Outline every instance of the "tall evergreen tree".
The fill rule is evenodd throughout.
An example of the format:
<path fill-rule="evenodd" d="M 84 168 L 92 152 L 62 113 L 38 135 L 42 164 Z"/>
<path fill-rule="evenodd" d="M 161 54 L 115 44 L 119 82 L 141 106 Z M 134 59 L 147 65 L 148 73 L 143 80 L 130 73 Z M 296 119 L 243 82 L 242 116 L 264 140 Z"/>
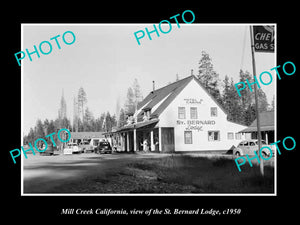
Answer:
<path fill-rule="evenodd" d="M 33 146 L 34 141 L 36 140 L 35 135 L 34 129 L 32 128 L 30 128 L 28 135 L 24 135 L 23 139 L 23 143 L 26 144 L 31 143 Z"/>
<path fill-rule="evenodd" d="M 78 112 L 80 116 L 79 117 L 81 116 L 81 121 L 85 120 L 84 119 L 84 115 L 85 107 L 87 103 L 87 97 L 86 93 L 83 88 L 84 87 L 80 87 L 78 91 L 78 96 L 77 100 L 78 104 Z"/>
<path fill-rule="evenodd" d="M 36 123 L 35 130 L 35 140 L 39 138 L 44 138 L 46 134 L 45 133 L 45 128 L 41 120 L 39 118 Z M 37 147 L 40 149 L 42 145 L 42 142 L 40 141 L 38 142 L 37 143 Z M 32 144 L 33 146 L 33 143 Z"/>
<path fill-rule="evenodd" d="M 241 96 L 239 96 L 239 98 L 241 101 L 241 107 L 245 110 L 247 109 L 249 105 L 254 103 L 254 97 L 252 93 L 248 87 L 240 91 Z M 239 82 L 244 82 L 246 86 L 247 86 L 246 80 L 249 80 L 247 81 L 252 82 L 252 77 L 248 71 L 246 71 L 240 70 L 240 78 Z"/>
<path fill-rule="evenodd" d="M 78 122 L 79 118 L 78 107 L 77 97 L 74 96 L 73 101 L 73 131 L 79 132 L 78 131 Z"/>
<path fill-rule="evenodd" d="M 83 124 L 83 131 L 93 131 L 93 120 L 94 120 L 92 112 L 90 111 L 88 107 L 86 107 L 85 112 Z"/>
<path fill-rule="evenodd" d="M 228 118 L 227 119 L 231 121 L 240 123 L 244 123 L 243 118 L 243 110 L 241 106 L 239 97 L 236 91 L 232 77 L 229 83 L 229 77 L 227 76 L 225 76 L 224 83 L 224 88 L 222 96 L 222 104 L 224 108 L 228 114 Z"/>
<path fill-rule="evenodd" d="M 132 87 L 134 98 L 134 102 L 136 107 L 137 105 L 137 104 L 143 100 L 143 97 L 140 86 L 137 79 L 135 77 Z"/>
<path fill-rule="evenodd" d="M 131 87 L 129 87 L 127 93 L 127 97 L 125 103 L 125 112 L 126 114 L 130 113 L 134 113 L 135 109 L 135 104 L 134 93 Z"/>
<path fill-rule="evenodd" d="M 267 111 L 269 106 L 265 92 L 261 89 L 258 89 L 258 106 L 259 112 Z M 254 93 L 253 94 L 254 96 Z"/>
<path fill-rule="evenodd" d="M 256 116 L 255 105 L 253 104 L 249 104 L 245 110 L 244 109 L 243 116 L 243 123 L 247 126 L 248 126 L 255 120 Z"/>
<path fill-rule="evenodd" d="M 121 127 L 125 125 L 126 123 L 126 116 L 125 112 L 123 108 L 121 108 L 119 115 L 117 126 L 117 127 Z"/>
<path fill-rule="evenodd" d="M 36 123 L 35 130 L 35 137 L 38 138 L 43 138 L 45 135 L 44 126 L 41 120 L 39 118 Z"/>
<path fill-rule="evenodd" d="M 223 91 L 221 99 L 222 97 L 222 106 L 224 107 L 226 111 L 229 111 L 230 103 L 231 99 L 230 98 L 230 85 L 229 78 L 226 74 L 225 76 L 225 80 L 224 78 L 223 82 L 224 87 Z"/>
<path fill-rule="evenodd" d="M 213 67 L 212 60 L 209 55 L 209 54 L 202 50 L 201 54 L 202 54 L 201 58 L 199 62 L 199 73 L 197 77 L 201 83 L 214 98 L 220 103 L 222 102 L 221 97 L 221 95 L 219 89 L 219 74 L 215 71 Z"/>
<path fill-rule="evenodd" d="M 60 103 L 60 107 L 58 111 L 58 118 L 61 119 L 66 118 L 67 116 L 67 107 L 66 102 L 64 96 L 64 92 L 62 89 L 62 94 Z"/>

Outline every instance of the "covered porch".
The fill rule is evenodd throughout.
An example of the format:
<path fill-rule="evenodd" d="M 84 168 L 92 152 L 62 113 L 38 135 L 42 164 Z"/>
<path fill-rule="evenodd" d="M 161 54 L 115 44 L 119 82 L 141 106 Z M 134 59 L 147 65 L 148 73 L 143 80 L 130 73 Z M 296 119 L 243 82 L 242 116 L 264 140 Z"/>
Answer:
<path fill-rule="evenodd" d="M 174 151 L 174 128 L 162 128 L 158 126 L 159 119 L 152 119 L 147 121 L 139 122 L 125 126 L 118 130 L 110 133 L 104 134 L 106 137 L 111 138 L 113 147 L 116 151 L 125 152 L 136 152 L 140 151 L 147 152 L 167 152 Z"/>

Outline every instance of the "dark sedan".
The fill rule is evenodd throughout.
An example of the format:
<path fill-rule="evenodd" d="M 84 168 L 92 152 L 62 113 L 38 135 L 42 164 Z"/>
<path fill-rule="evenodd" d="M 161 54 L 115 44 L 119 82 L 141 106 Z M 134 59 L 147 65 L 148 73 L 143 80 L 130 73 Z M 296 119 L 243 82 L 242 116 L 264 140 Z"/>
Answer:
<path fill-rule="evenodd" d="M 110 153 L 110 154 L 112 153 L 112 149 L 110 143 L 106 141 L 100 141 L 98 145 L 95 150 L 95 153 L 106 154 L 106 153 Z"/>

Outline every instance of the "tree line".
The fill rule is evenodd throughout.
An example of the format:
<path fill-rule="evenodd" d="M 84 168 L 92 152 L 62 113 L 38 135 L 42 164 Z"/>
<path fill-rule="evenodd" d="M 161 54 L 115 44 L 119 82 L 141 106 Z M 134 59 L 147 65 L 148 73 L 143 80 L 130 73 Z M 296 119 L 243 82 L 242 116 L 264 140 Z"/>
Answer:
<path fill-rule="evenodd" d="M 28 134 L 23 137 L 24 144 L 30 143 L 34 143 L 35 140 L 39 138 L 44 138 L 48 134 L 55 132 L 57 133 L 61 128 L 66 128 L 72 132 L 109 132 L 113 130 L 113 128 L 121 127 L 126 124 L 127 117 L 126 115 L 130 112 L 134 112 L 137 106 L 137 103 L 142 100 L 142 96 L 140 87 L 138 83 L 137 79 L 135 79 L 132 86 L 128 88 L 127 98 L 123 107 L 117 106 L 117 114 L 111 115 L 109 111 L 101 113 L 98 117 L 95 117 L 87 105 L 88 100 L 87 95 L 83 87 L 80 87 L 76 95 L 73 99 L 73 117 L 72 122 L 67 116 L 67 106 L 63 93 L 60 101 L 60 105 L 58 111 L 58 115 L 56 119 L 52 120 L 45 119 L 44 121 L 38 118 L 34 127 L 30 128 Z M 57 143 L 58 139 L 55 135 L 54 141 Z"/>
<path fill-rule="evenodd" d="M 142 101 L 143 97 L 141 89 L 137 79 L 134 79 L 133 84 L 128 88 L 125 102 L 122 108 L 117 99 L 116 114 L 111 115 L 110 112 L 103 112 L 96 118 L 87 106 L 88 99 L 87 94 L 81 86 L 73 100 L 73 119 L 72 123 L 67 117 L 67 107 L 63 93 L 61 99 L 57 117 L 54 121 L 46 119 L 42 121 L 38 119 L 35 126 L 31 128 L 28 134 L 24 136 L 24 143 L 33 142 L 38 138 L 42 138 L 46 135 L 57 131 L 62 128 L 66 128 L 74 132 L 87 132 L 91 131 L 96 132 L 108 132 L 112 131 L 114 127 L 119 128 L 125 126 L 127 119 L 127 115 L 134 113 L 137 108 L 138 103 Z M 202 51 L 199 64 L 197 77 L 201 83 L 207 90 L 225 110 L 228 115 L 228 120 L 249 126 L 256 119 L 254 93 L 247 88 L 241 91 L 241 97 L 239 97 L 234 85 L 234 80 L 227 75 L 222 82 L 219 78 L 219 74 L 215 71 L 211 58 L 207 52 Z M 274 97 L 271 106 L 268 104 L 266 96 L 262 89 L 258 89 L 259 109 L 260 112 L 274 109 Z M 244 82 L 248 79 L 252 83 L 253 81 L 251 74 L 247 71 L 240 70 L 239 75 L 239 82 Z M 178 74 L 176 74 L 176 81 L 180 80 Z"/>
<path fill-rule="evenodd" d="M 255 107 L 255 103 L 254 92 L 251 92 L 250 89 L 245 89 L 241 91 L 241 98 L 238 94 L 234 85 L 233 79 L 226 75 L 223 81 L 220 81 L 219 74 L 215 71 L 213 67 L 212 60 L 207 52 L 202 51 L 202 56 L 199 62 L 199 69 L 197 77 L 199 80 L 207 90 L 225 110 L 228 115 L 228 120 L 239 123 L 249 126 L 256 118 Z M 266 95 L 262 89 L 258 89 L 258 106 L 259 112 L 270 110 L 274 110 L 274 95 L 271 106 L 268 104 Z M 244 82 L 248 79 L 252 84 L 253 80 L 253 76 L 247 71 L 239 70 L 239 82 Z M 221 92 L 221 87 L 224 89 Z"/>

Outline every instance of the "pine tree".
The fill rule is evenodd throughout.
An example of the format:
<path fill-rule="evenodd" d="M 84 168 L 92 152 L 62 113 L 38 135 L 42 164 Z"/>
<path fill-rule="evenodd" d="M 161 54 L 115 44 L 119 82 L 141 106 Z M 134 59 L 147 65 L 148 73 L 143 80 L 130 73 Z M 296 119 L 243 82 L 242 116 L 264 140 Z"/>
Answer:
<path fill-rule="evenodd" d="M 134 97 L 134 102 L 136 105 L 143 100 L 143 98 L 140 86 L 137 79 L 135 77 L 132 88 Z"/>
<path fill-rule="evenodd" d="M 95 131 L 99 132 L 102 131 L 102 127 L 105 114 L 102 113 L 100 117 L 98 117 L 95 121 Z"/>
<path fill-rule="evenodd" d="M 127 93 L 127 98 L 125 102 L 125 112 L 126 114 L 130 113 L 134 113 L 135 109 L 135 104 L 134 93 L 131 87 L 129 87 Z"/>
<path fill-rule="evenodd" d="M 123 127 L 126 123 L 126 116 L 125 112 L 123 108 L 121 108 L 118 120 L 117 127 Z"/>
<path fill-rule="evenodd" d="M 129 87 L 127 93 L 127 97 L 124 105 L 125 113 L 126 114 L 134 114 L 134 113 L 137 109 L 138 104 L 143 100 L 143 98 L 140 86 L 137 79 L 135 79 L 133 83 L 132 87 Z"/>
<path fill-rule="evenodd" d="M 86 107 L 84 116 L 83 127 L 83 131 L 93 131 L 93 115 L 91 111 L 90 111 L 88 107 Z"/>
<path fill-rule="evenodd" d="M 52 120 L 51 119 L 48 123 L 45 120 L 44 125 L 45 127 L 47 123 L 47 133 L 47 134 L 56 133 L 57 133 L 57 131 L 59 128 L 55 126 L 55 122 Z M 52 137 L 53 139 L 56 144 L 56 145 L 60 145 L 59 143 L 61 142 L 59 141 L 57 135 L 53 135 Z M 50 143 L 48 144 L 52 143 L 52 142 L 50 137 L 47 138 L 47 143 Z"/>
<path fill-rule="evenodd" d="M 66 118 L 67 116 L 67 107 L 66 102 L 64 98 L 64 92 L 62 89 L 62 94 L 60 103 L 60 107 L 58 111 L 58 118 L 61 119 Z"/>
<path fill-rule="evenodd" d="M 78 106 L 78 112 L 81 117 L 81 121 L 85 120 L 84 119 L 84 115 L 85 107 L 87 103 L 87 97 L 86 93 L 82 87 L 80 87 L 78 91 L 78 100 L 77 98 Z"/>
<path fill-rule="evenodd" d="M 33 146 L 34 141 L 36 140 L 35 135 L 34 129 L 32 128 L 30 128 L 30 130 L 27 136 L 26 134 L 23 139 L 23 143 L 26 144 L 31 143 Z"/>
<path fill-rule="evenodd" d="M 197 76 L 202 85 L 206 88 L 209 93 L 220 103 L 222 102 L 221 97 L 221 95 L 219 89 L 219 74 L 214 71 L 213 67 L 212 60 L 209 55 L 209 54 L 204 51 L 201 52 L 202 56 L 199 62 L 199 73 Z"/>
<path fill-rule="evenodd" d="M 100 132 L 101 131 L 106 131 L 105 128 L 106 130 L 105 125 L 106 127 L 105 117 L 106 119 L 106 114 L 104 113 L 102 113 L 99 119 Z"/>
<path fill-rule="evenodd" d="M 35 130 L 35 140 L 39 138 L 43 138 L 45 137 L 45 133 L 43 124 L 41 120 L 39 118 L 36 123 Z M 40 141 L 36 144 L 39 146 L 37 146 L 40 150 L 42 143 L 41 141 Z"/>
<path fill-rule="evenodd" d="M 246 81 L 247 79 L 250 83 L 253 80 L 249 72 L 247 71 L 240 70 L 240 78 L 239 82 L 244 82 L 246 86 L 247 87 L 240 91 L 241 96 L 239 96 L 239 98 L 241 101 L 241 107 L 245 110 L 247 109 L 249 105 L 254 103 L 254 96 L 248 87 Z"/>
<path fill-rule="evenodd" d="M 265 92 L 261 89 L 258 89 L 258 106 L 259 112 L 262 112 L 267 111 L 269 106 Z"/>
<path fill-rule="evenodd" d="M 231 121 L 240 123 L 244 123 L 244 121 L 242 117 L 243 113 L 243 111 L 240 103 L 240 99 L 236 91 L 232 77 L 230 83 L 229 82 L 229 78 L 226 74 L 224 81 L 224 88 L 222 96 L 222 104 L 224 108 L 228 114 L 228 118 L 227 119 Z"/>
<path fill-rule="evenodd" d="M 78 122 L 79 118 L 78 113 L 79 115 L 78 110 L 78 104 L 77 99 L 74 95 L 73 102 L 73 131 L 74 131 L 78 132 Z"/>
<path fill-rule="evenodd" d="M 240 101 L 240 105 L 242 110 L 242 115 L 241 122 L 247 125 L 249 125 L 254 121 L 256 117 L 255 106 L 255 94 L 254 90 L 251 93 L 250 87 L 249 89 L 246 80 L 250 81 L 248 82 L 253 84 L 254 80 L 253 78 L 248 71 L 243 72 L 245 71 L 240 70 L 240 81 L 238 82 L 245 82 L 247 87 L 244 89 L 240 91 L 241 96 L 238 97 Z M 262 89 L 258 88 L 257 87 L 258 101 L 258 108 L 259 112 L 262 112 L 267 110 L 268 106 L 266 95 Z M 252 84 L 251 88 L 254 89 L 254 86 Z"/>
<path fill-rule="evenodd" d="M 35 137 L 38 138 L 43 138 L 45 136 L 44 127 L 42 122 L 39 118 L 36 123 L 35 130 Z"/>
<path fill-rule="evenodd" d="M 255 106 L 254 104 L 249 104 L 246 109 L 245 109 L 243 114 L 244 116 L 243 121 L 246 126 L 248 126 L 254 121 L 256 117 Z"/>
<path fill-rule="evenodd" d="M 224 110 L 229 111 L 230 107 L 230 100 L 231 102 L 230 95 L 230 87 L 229 78 L 226 74 L 224 81 L 223 79 L 224 87 L 222 95 L 222 106 L 226 109 Z"/>

